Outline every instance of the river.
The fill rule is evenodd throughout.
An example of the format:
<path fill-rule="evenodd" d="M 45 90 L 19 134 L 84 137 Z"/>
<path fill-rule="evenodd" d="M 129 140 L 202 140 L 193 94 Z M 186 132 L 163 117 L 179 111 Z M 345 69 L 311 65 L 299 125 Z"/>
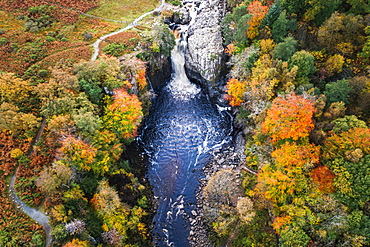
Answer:
<path fill-rule="evenodd" d="M 151 111 L 144 123 L 142 133 L 139 139 L 149 157 L 148 172 L 148 179 L 153 188 L 157 209 L 153 221 L 153 235 L 156 246 L 169 246 L 182 247 L 189 246 L 190 225 L 188 219 L 197 210 L 196 203 L 196 195 L 200 180 L 203 176 L 203 168 L 212 156 L 212 152 L 220 149 L 231 142 L 231 120 L 228 112 L 210 101 L 206 93 L 199 87 L 191 82 L 186 76 L 184 66 L 184 53 L 187 44 L 185 40 L 180 38 L 171 54 L 172 64 L 172 78 L 165 86 L 157 90 L 157 97 L 153 100 Z"/>

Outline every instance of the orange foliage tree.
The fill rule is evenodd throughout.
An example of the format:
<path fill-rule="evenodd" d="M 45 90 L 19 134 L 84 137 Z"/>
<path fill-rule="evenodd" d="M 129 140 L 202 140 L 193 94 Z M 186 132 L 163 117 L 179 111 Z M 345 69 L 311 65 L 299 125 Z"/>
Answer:
<path fill-rule="evenodd" d="M 228 100 L 231 106 L 239 106 L 244 102 L 243 98 L 243 94 L 246 92 L 246 88 L 247 84 L 245 81 L 240 81 L 237 79 L 232 78 L 230 79 L 229 79 L 226 86 L 227 90 L 227 95 L 225 95 L 225 99 Z"/>
<path fill-rule="evenodd" d="M 271 137 L 273 144 L 281 140 L 290 139 L 297 141 L 298 139 L 308 137 L 310 132 L 314 128 L 313 119 L 312 119 L 315 109 L 312 102 L 303 96 L 292 94 L 288 94 L 288 95 L 275 98 L 270 109 L 267 112 L 267 116 L 265 120 L 262 124 L 262 133 L 267 134 Z"/>
<path fill-rule="evenodd" d="M 139 90 L 143 90 L 147 84 L 146 77 L 146 71 L 144 70 L 139 70 L 137 73 L 136 79 L 137 79 L 138 86 Z"/>
<path fill-rule="evenodd" d="M 248 38 L 253 39 L 258 35 L 258 28 L 260 25 L 263 19 L 268 12 L 268 6 L 263 6 L 261 2 L 259 1 L 252 1 L 248 6 L 248 13 L 252 15 L 252 18 L 248 21 L 249 27 L 247 33 Z"/>
<path fill-rule="evenodd" d="M 140 123 L 143 116 L 142 109 L 142 104 L 138 98 L 135 94 L 131 95 L 123 89 L 114 90 L 114 99 L 113 103 L 106 108 L 106 113 L 103 118 L 104 123 L 106 128 L 110 130 L 125 140 L 129 140 L 137 135 L 137 129 Z"/>
<path fill-rule="evenodd" d="M 288 143 L 283 144 L 278 148 L 271 153 L 271 157 L 275 158 L 276 163 L 285 167 L 290 167 L 309 168 L 318 163 L 319 161 L 319 154 L 320 148 L 312 144 L 304 145 L 304 146 L 293 143 Z"/>
<path fill-rule="evenodd" d="M 323 193 L 330 193 L 334 192 L 333 179 L 334 181 L 335 175 L 327 166 L 320 166 L 312 170 L 310 176 L 314 183 L 318 185 L 319 190 Z"/>

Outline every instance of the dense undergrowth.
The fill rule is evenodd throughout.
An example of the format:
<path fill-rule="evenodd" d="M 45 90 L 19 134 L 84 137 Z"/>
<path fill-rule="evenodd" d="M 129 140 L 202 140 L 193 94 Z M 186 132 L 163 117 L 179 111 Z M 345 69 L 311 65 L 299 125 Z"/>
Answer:
<path fill-rule="evenodd" d="M 234 210 L 229 209 L 230 205 L 222 206 L 211 221 L 215 245 L 235 246 L 368 246 L 370 242 L 370 183 L 369 170 L 370 124 L 369 31 L 369 5 L 362 1 L 298 1 L 292 0 L 270 1 L 229 1 L 230 11 L 223 20 L 225 52 L 230 56 L 230 71 L 225 98 L 233 108 L 236 118 L 236 123 L 246 140 L 245 150 L 246 158 L 244 165 L 257 172 L 257 175 L 245 172 L 242 187 L 246 194 L 234 205 Z M 219 187 L 225 186 L 220 182 Z"/>

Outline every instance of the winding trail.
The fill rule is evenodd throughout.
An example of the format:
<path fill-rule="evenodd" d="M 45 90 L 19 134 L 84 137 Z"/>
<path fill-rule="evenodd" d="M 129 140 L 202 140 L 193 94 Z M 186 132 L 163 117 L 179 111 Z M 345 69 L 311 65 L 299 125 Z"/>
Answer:
<path fill-rule="evenodd" d="M 10 197 L 15 204 L 19 205 L 19 206 L 23 211 L 25 213 L 34 220 L 43 226 L 46 236 L 46 246 L 50 246 L 51 240 L 51 227 L 48 221 L 50 219 L 45 214 L 38 210 L 34 208 L 27 206 L 18 196 L 14 187 L 15 181 L 17 174 L 18 170 L 18 168 L 16 172 L 11 179 L 9 187 L 9 191 Z"/>
<path fill-rule="evenodd" d="M 50 246 L 52 238 L 51 237 L 51 226 L 49 223 L 49 218 L 45 214 L 38 210 L 34 208 L 28 206 L 20 199 L 16 193 L 15 187 L 14 187 L 19 168 L 20 167 L 19 165 L 17 169 L 10 181 L 9 188 L 9 196 L 12 201 L 19 207 L 17 208 L 21 208 L 23 212 L 37 222 L 42 225 L 45 231 L 46 239 L 46 247 Z M 34 141 L 34 143 L 38 142 L 42 134 L 46 124 L 46 118 L 43 118 L 43 120 L 40 127 L 37 135 Z M 28 155 L 28 157 L 32 155 L 34 152 L 33 144 Z"/>
<path fill-rule="evenodd" d="M 161 5 L 159 6 L 155 9 L 151 11 L 145 13 L 133 21 L 127 26 L 123 28 L 112 33 L 110 33 L 99 38 L 98 39 L 93 45 L 94 49 L 94 52 L 92 56 L 91 61 L 95 61 L 97 58 L 99 54 L 99 46 L 100 42 L 109 37 L 125 31 L 130 29 L 138 25 L 139 20 L 140 21 L 147 16 L 155 12 L 160 11 L 161 11 L 164 6 L 166 5 L 165 0 L 161 0 Z"/>

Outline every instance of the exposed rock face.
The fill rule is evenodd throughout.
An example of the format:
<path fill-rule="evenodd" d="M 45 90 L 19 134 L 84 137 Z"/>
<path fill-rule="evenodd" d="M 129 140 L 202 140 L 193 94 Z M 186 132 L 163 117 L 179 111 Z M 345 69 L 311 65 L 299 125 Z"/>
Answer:
<path fill-rule="evenodd" d="M 202 81 L 214 82 L 219 78 L 220 71 L 224 64 L 224 49 L 222 43 L 221 23 L 226 11 L 226 0 L 183 0 L 184 8 L 190 13 L 191 19 L 188 29 L 188 47 L 185 54 L 186 66 L 187 71 L 190 77 Z M 210 89 L 210 85 L 208 85 L 208 89 Z"/>

